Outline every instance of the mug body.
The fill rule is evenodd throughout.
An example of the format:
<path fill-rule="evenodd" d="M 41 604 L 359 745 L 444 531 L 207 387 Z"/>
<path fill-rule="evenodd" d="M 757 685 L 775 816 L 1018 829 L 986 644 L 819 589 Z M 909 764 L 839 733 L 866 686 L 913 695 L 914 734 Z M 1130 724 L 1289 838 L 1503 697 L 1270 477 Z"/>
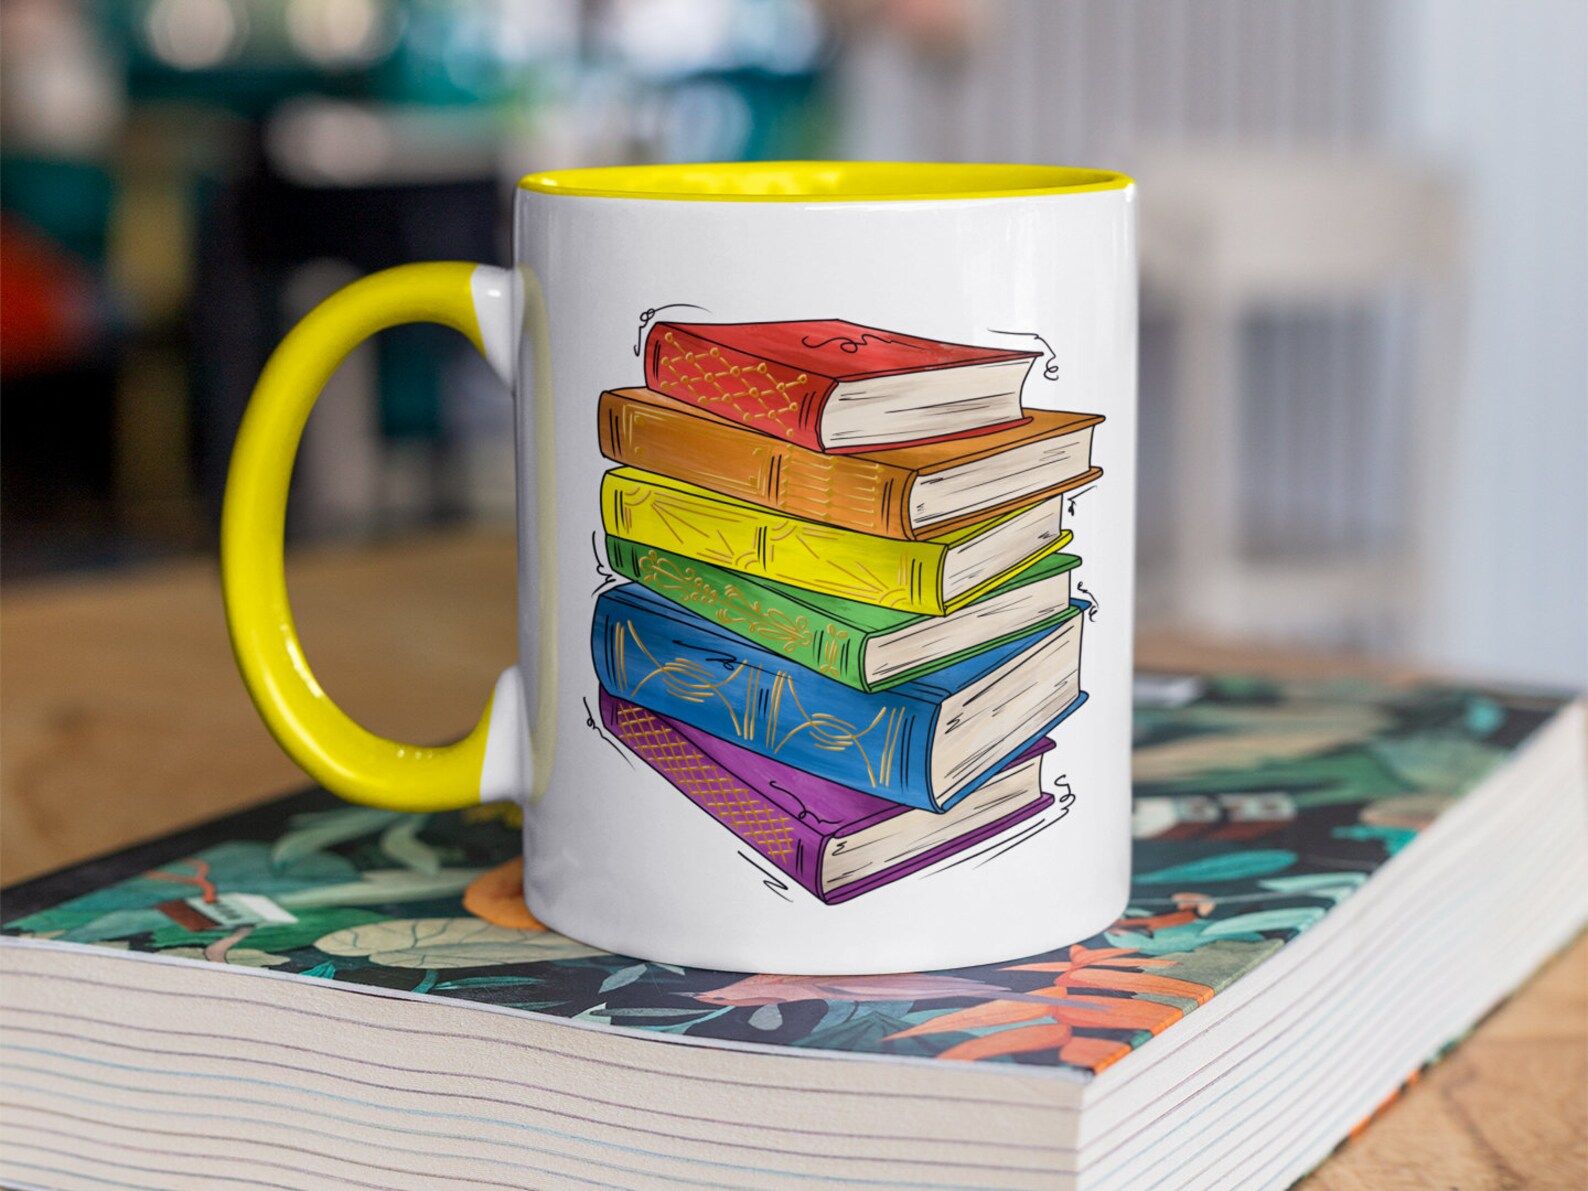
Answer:
<path fill-rule="evenodd" d="M 1133 187 L 1120 176 L 1069 170 L 1057 186 L 941 186 L 862 196 L 692 192 L 687 167 L 656 167 L 632 190 L 591 170 L 527 178 L 515 197 L 515 259 L 524 294 L 517 367 L 521 655 L 506 698 L 523 708 L 487 753 L 488 788 L 522 797 L 526 903 L 547 926 L 595 946 L 652 960 L 732 970 L 801 973 L 889 972 L 988 963 L 1045 951 L 1102 930 L 1122 911 L 1128 894 L 1135 441 L 1136 282 Z M 843 649 L 863 626 L 911 621 L 929 634 L 949 594 L 868 586 L 866 599 L 830 579 L 895 565 L 901 551 L 929 570 L 940 542 L 861 532 L 852 512 L 814 518 L 824 494 L 711 502 L 787 464 L 838 505 L 857 493 L 854 465 L 879 459 L 877 426 L 851 418 L 856 447 L 814 450 L 771 406 L 800 400 L 814 370 L 752 375 L 756 336 L 790 333 L 813 352 L 841 350 L 863 378 L 872 352 L 890 348 L 880 388 L 844 389 L 859 405 L 886 388 L 887 416 L 919 438 L 910 393 L 939 397 L 933 372 L 898 363 L 900 350 L 942 360 L 932 343 L 980 348 L 1013 367 L 1024 419 L 1045 426 L 1039 410 L 1088 414 L 1090 459 L 1061 465 L 1083 480 L 1039 502 L 1048 567 L 1066 586 L 1046 626 L 933 670 L 932 647 L 904 638 L 892 666 L 922 671 L 901 684 L 867 683 Z M 704 384 L 729 393 L 692 449 L 657 446 L 633 394 L 650 380 L 697 400 Z M 953 422 L 940 458 L 972 456 L 981 433 Z M 963 719 L 978 735 L 952 759 L 944 742 Z M 1004 790 L 968 818 L 953 815 L 983 788 Z M 804 582 L 850 603 L 801 602 Z M 991 578 L 963 606 L 1008 592 Z M 734 395 L 748 393 L 769 412 L 761 424 Z M 1061 467 L 1038 450 L 1027 467 Z"/>

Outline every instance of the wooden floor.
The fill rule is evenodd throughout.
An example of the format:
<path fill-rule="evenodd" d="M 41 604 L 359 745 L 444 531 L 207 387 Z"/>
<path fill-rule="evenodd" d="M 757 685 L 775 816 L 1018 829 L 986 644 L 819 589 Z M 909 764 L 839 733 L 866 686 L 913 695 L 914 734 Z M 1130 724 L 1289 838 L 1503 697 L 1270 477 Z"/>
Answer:
<path fill-rule="evenodd" d="M 245 696 L 229 656 L 214 566 L 191 562 L 133 574 L 13 586 L 0 597 L 0 877 L 6 883 L 208 818 L 304 783 L 301 775 L 270 740 Z M 1588 1187 L 1588 937 L 1569 949 L 1306 1183 L 1310 1191 L 1458 1188 Z M 417 740 L 447 740 L 473 724 L 497 675 L 515 654 L 513 553 L 509 539 L 480 534 L 294 558 L 290 579 L 301 634 L 321 682 L 346 710 L 379 732 Z M 1140 643 L 1140 664 L 1165 668 L 1339 669 L 1342 664 L 1173 641 Z"/>

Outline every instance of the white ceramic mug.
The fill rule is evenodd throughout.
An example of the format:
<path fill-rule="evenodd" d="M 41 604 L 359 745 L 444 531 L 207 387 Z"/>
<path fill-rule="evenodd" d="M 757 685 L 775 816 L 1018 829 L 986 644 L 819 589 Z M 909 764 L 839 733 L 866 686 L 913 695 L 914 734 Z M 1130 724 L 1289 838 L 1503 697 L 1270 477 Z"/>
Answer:
<path fill-rule="evenodd" d="M 1042 952 L 1103 930 L 1124 907 L 1128 893 L 1130 693 L 1134 530 L 1136 302 L 1133 184 L 1118 174 L 1047 166 L 868 163 L 756 163 L 586 169 L 528 176 L 516 192 L 514 269 L 459 263 L 409 265 L 353 282 L 292 330 L 263 372 L 238 439 L 223 518 L 222 571 L 235 652 L 252 697 L 278 741 L 316 780 L 348 800 L 429 812 L 506 798 L 522 802 L 525 901 L 548 926 L 594 946 L 658 961 L 743 971 L 854 974 L 974 965 Z M 453 746 L 421 747 L 379 738 L 347 718 L 317 685 L 295 636 L 283 576 L 282 533 L 292 458 L 306 417 L 329 373 L 368 334 L 407 321 L 436 321 L 467 333 L 514 393 L 519 477 L 520 651 L 474 731 Z"/>

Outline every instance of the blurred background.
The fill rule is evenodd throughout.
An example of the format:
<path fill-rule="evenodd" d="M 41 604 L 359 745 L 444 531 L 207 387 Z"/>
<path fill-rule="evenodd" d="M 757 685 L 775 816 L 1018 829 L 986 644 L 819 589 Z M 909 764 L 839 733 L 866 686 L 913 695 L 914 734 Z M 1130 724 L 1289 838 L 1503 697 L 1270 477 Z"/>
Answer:
<path fill-rule="evenodd" d="M 809 157 L 1035 161 L 1122 168 L 1140 181 L 1143 278 L 1140 615 L 1144 627 L 1346 650 L 1492 677 L 1588 686 L 1588 7 L 1579 0 L 1150 0 L 4 0 L 0 10 L 0 573 L 5 585 L 213 551 L 227 452 L 253 381 L 271 347 L 296 317 L 356 274 L 431 257 L 507 260 L 507 208 L 515 178 L 532 169 L 642 161 Z M 295 481 L 291 533 L 298 544 L 354 541 L 512 518 L 510 410 L 488 369 L 455 335 L 421 326 L 391 332 L 347 362 L 312 420 Z"/>

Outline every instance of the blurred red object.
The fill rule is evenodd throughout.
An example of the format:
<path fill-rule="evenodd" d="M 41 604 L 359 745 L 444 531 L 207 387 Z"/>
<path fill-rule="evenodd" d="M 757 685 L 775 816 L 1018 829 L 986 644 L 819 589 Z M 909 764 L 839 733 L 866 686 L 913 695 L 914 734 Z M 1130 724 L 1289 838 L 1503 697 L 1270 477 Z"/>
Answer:
<path fill-rule="evenodd" d="M 14 376 L 48 370 L 77 360 L 102 340 L 103 320 L 91 271 L 44 237 L 10 219 L 0 218 L 0 376 Z"/>

